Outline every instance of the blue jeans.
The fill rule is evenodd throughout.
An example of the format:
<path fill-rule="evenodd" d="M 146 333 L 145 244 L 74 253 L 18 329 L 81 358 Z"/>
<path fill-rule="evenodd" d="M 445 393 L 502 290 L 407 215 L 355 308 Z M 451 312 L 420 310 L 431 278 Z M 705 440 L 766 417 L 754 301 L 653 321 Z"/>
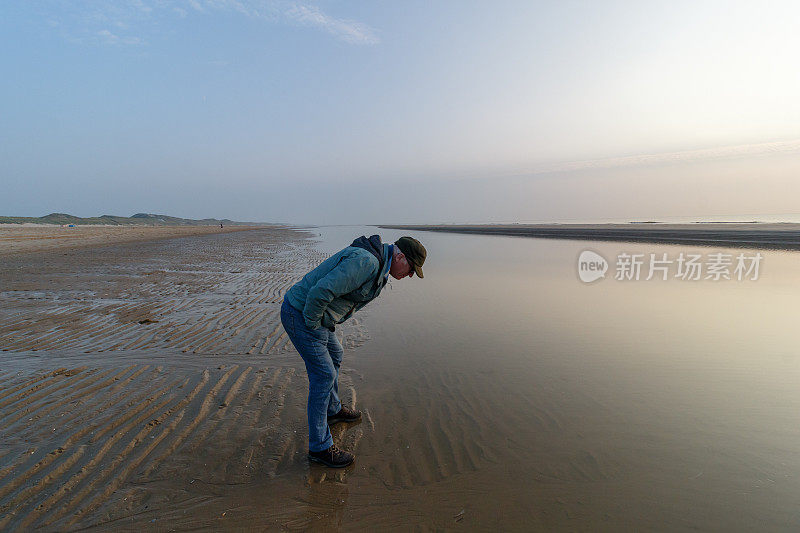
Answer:
<path fill-rule="evenodd" d="M 284 299 L 281 309 L 281 322 L 290 339 L 304 361 L 309 381 L 309 391 L 307 409 L 309 429 L 309 451 L 315 452 L 325 450 L 332 445 L 333 441 L 327 421 L 327 416 L 337 414 L 342 407 L 338 395 L 338 376 L 343 354 L 343 349 L 335 334 L 325 328 L 310 329 L 306 326 L 302 312 L 296 309 Z"/>

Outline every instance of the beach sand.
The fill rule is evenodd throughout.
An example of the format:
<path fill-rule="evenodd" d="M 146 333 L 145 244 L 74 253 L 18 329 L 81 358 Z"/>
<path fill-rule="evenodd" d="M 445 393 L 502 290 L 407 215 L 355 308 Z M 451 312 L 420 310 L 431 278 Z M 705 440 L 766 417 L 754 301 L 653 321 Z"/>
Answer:
<path fill-rule="evenodd" d="M 322 259 L 305 232 L 284 228 L 90 228 L 16 228 L 6 231 L 0 277 L 0 432 L 0 529 L 76 529 L 95 524 L 113 524 L 123 517 L 135 524 L 191 512 L 192 524 L 211 528 L 220 514 L 210 501 L 225 487 L 252 483 L 259 487 L 305 456 L 304 377 L 301 364 L 280 325 L 278 313 L 283 291 Z M 364 340 L 357 321 L 346 329 L 345 345 L 352 348 Z"/>
<path fill-rule="evenodd" d="M 47 251 L 128 242 L 144 241 L 185 236 L 214 234 L 226 232 L 245 231 L 253 228 L 246 226 L 230 226 L 222 228 L 218 226 L 113 226 L 77 225 L 73 227 L 50 225 L 24 224 L 0 224 L 0 257 L 6 257 L 12 254 Z"/>

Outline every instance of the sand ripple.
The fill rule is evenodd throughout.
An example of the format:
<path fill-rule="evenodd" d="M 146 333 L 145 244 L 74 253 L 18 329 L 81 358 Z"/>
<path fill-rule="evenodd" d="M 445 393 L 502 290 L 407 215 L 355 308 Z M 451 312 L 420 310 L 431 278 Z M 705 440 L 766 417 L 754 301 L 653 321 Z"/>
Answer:
<path fill-rule="evenodd" d="M 308 270 L 325 259 L 305 232 L 272 228 L 217 235 L 74 250 L 7 257 L 0 279 L 0 347 L 7 353 L 0 374 L 0 529 L 66 530 L 138 516 L 153 508 L 187 511 L 207 500 L 209 491 L 278 477 L 306 463 L 305 378 L 302 364 L 280 324 L 279 311 L 284 292 Z M 361 345 L 369 336 L 360 321 L 341 329 L 347 349 Z M 343 374 L 340 385 L 356 401 L 351 379 Z M 347 435 L 348 445 L 357 447 L 360 432 Z"/>
<path fill-rule="evenodd" d="M 212 235 L 199 239 L 177 239 L 133 245 L 73 251 L 65 258 L 49 255 L 32 255 L 9 258 L 12 267 L 3 273 L 3 290 L 0 294 L 0 349 L 13 352 L 67 350 L 87 353 L 140 350 L 177 351 L 194 353 L 267 355 L 292 351 L 292 346 L 280 323 L 279 312 L 284 293 L 308 271 L 325 259 L 305 233 L 288 230 L 280 232 L 272 229 L 242 232 L 235 235 Z M 345 347 L 353 348 L 364 343 L 369 337 L 360 322 L 354 321 L 342 328 Z"/>
<path fill-rule="evenodd" d="M 235 365 L 197 371 L 140 364 L 119 368 L 74 368 L 5 379 L 0 390 L 3 406 L 0 424 L 5 444 L 0 462 L 0 527 L 66 529 L 93 522 L 101 516 L 103 522 L 142 511 L 160 503 L 158 495 L 174 497 L 176 491 L 149 492 L 148 485 L 167 479 L 173 488 L 195 484 L 237 485 L 253 478 L 275 477 L 305 458 L 305 377 L 292 367 L 263 367 Z"/>

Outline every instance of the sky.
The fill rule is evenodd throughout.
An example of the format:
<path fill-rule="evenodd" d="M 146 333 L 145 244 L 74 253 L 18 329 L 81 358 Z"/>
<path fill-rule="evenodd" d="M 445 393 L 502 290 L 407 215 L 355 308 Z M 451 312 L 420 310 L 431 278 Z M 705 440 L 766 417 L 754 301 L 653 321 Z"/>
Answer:
<path fill-rule="evenodd" d="M 0 215 L 39 216 L 57 211 L 82 216 L 160 213 L 174 216 L 304 224 L 345 224 L 664 220 L 672 218 L 793 217 L 800 220 L 795 200 L 800 192 L 800 34 L 796 29 L 800 8 L 798 2 L 621 1 L 490 2 L 201 0 L 9 0 L 0 4 Z"/>

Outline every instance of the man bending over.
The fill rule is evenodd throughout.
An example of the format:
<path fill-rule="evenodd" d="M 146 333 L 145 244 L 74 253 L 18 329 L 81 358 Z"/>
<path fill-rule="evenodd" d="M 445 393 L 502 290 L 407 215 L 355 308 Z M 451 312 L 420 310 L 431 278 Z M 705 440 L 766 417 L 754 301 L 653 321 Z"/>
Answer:
<path fill-rule="evenodd" d="M 309 429 L 309 459 L 336 468 L 348 466 L 354 461 L 354 454 L 339 449 L 334 445 L 329 426 L 339 422 L 352 422 L 361 419 L 361 412 L 342 405 L 338 396 L 338 376 L 343 354 L 343 349 L 335 333 L 335 325 L 342 323 L 380 294 L 390 275 L 398 280 L 416 274 L 423 278 L 422 266 L 426 257 L 426 250 L 419 241 L 411 237 L 402 237 L 392 244 L 382 243 L 378 234 L 368 238 L 361 236 L 350 245 L 326 260 L 307 274 L 287 291 L 281 307 L 281 321 L 290 339 L 304 361 L 309 381 L 309 392 L 307 410 Z"/>

